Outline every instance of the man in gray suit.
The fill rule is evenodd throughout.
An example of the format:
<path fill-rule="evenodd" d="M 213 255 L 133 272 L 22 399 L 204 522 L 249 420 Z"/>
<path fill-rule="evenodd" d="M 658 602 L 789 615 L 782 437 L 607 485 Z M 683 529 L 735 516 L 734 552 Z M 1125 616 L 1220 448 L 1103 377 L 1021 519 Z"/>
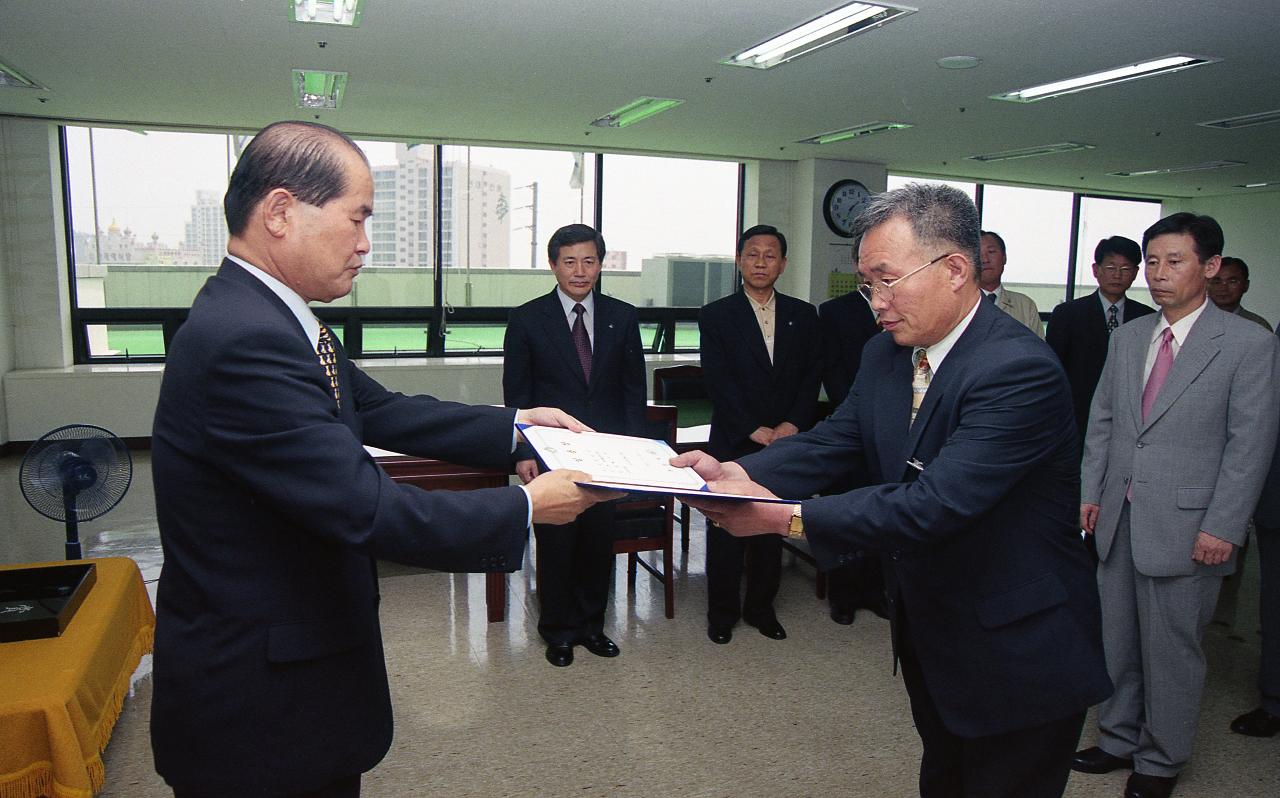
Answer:
<path fill-rule="evenodd" d="M 1180 212 L 1159 221 L 1145 232 L 1143 241 L 1148 285 L 1161 312 L 1135 320 L 1111 334 L 1106 363 L 1091 409 L 1082 468 L 1081 527 L 1096 536 L 1106 664 L 1117 691 L 1099 707 L 1100 744 L 1075 754 L 1074 770 L 1097 773 L 1133 767 L 1124 795 L 1136 798 L 1171 795 L 1180 770 L 1191 756 L 1206 668 L 1201 644 L 1203 631 L 1212 616 L 1223 576 L 1232 572 L 1275 445 L 1278 417 L 1277 368 L 1278 340 L 1257 325 L 1220 310 L 1206 298 L 1206 283 L 1219 270 L 1224 233 L 1213 218 Z"/>

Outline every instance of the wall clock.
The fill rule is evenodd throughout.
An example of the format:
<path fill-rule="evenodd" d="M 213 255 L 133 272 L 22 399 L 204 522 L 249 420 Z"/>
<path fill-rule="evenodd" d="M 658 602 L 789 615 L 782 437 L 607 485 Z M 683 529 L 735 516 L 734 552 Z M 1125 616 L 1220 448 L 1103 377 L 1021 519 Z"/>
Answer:
<path fill-rule="evenodd" d="M 824 220 L 832 232 L 844 238 L 853 238 L 853 224 L 870 200 L 871 192 L 859 181 L 851 179 L 842 179 L 832 184 L 826 193 L 822 206 Z"/>

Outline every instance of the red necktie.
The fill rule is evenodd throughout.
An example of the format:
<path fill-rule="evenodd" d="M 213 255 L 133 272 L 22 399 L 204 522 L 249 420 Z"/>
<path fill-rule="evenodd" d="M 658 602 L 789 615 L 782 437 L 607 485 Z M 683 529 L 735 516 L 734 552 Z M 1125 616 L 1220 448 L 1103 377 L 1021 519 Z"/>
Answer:
<path fill-rule="evenodd" d="M 573 312 L 577 315 L 572 327 L 572 337 L 584 375 L 584 379 L 589 383 L 592 361 L 591 342 L 584 321 L 585 308 L 579 303 L 574 305 Z"/>

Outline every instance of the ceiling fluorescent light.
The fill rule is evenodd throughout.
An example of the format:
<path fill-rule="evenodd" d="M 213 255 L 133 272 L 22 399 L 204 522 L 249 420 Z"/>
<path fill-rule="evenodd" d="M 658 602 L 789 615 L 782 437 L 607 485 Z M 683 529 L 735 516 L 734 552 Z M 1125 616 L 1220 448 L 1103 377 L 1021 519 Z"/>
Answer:
<path fill-rule="evenodd" d="M 882 25 L 915 12 L 914 8 L 887 5 L 882 3 L 853 2 L 843 6 L 733 55 L 720 63 L 766 70 L 835 43 L 856 34 Z"/>
<path fill-rule="evenodd" d="M 967 159 L 983 162 L 994 162 L 1061 153 L 1093 149 L 1094 145 L 1072 142 L 1059 143 L 1015 149 L 991 153 L 968 156 Z"/>
<path fill-rule="evenodd" d="M 1242 188 L 1246 189 L 1266 187 L 1276 185 L 1280 185 L 1280 182 L 1274 181 L 1269 182 L 1256 182 L 1241 184 L 1237 184 L 1232 187 L 1237 188 Z"/>
<path fill-rule="evenodd" d="M 361 21 L 363 0 L 294 0 L 290 5 L 292 22 L 313 23 L 357 27 Z"/>
<path fill-rule="evenodd" d="M 832 131 L 801 140 L 797 143 L 810 144 L 828 144 L 886 131 L 910 128 L 914 126 L 910 123 L 878 121 L 839 130 Z"/>
<path fill-rule="evenodd" d="M 590 124 L 597 127 L 607 127 L 622 128 L 676 107 L 684 102 L 684 100 L 667 98 L 641 97 L 594 120 Z"/>
<path fill-rule="evenodd" d="M 1130 177 L 1163 175 L 1187 172 L 1214 170 L 1236 166 L 1245 165 L 1245 162 L 1226 160 L 1217 160 L 1196 164 L 1181 166 L 1131 171 L 1114 172 L 1108 173 L 1109 176 Z"/>
<path fill-rule="evenodd" d="M 43 90 L 47 88 L 35 82 L 4 62 L 0 62 L 0 88 L 22 88 Z"/>
<path fill-rule="evenodd" d="M 991 95 L 991 99 L 1027 103 L 1161 74 L 1166 74 L 1220 61 L 1222 59 L 1181 54 L 1172 54 L 1160 58 L 1048 83 L 995 95 Z"/>
<path fill-rule="evenodd" d="M 340 108 L 348 78 L 349 73 L 294 69 L 292 73 L 297 107 L 307 109 L 318 109 L 332 110 Z"/>
<path fill-rule="evenodd" d="M 1280 122 L 1280 109 L 1270 111 L 1238 116 L 1210 121 L 1198 122 L 1197 125 L 1207 127 L 1228 130 L 1265 124 Z"/>

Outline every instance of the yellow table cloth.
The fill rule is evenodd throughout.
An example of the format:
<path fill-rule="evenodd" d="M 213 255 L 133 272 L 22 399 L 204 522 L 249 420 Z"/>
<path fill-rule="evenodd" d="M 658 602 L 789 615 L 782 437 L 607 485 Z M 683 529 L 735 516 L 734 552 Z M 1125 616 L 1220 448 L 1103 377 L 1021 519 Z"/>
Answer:
<path fill-rule="evenodd" d="M 128 558 L 106 558 L 74 562 L 91 562 L 97 565 L 96 582 L 61 637 L 0 643 L 0 798 L 91 798 L 103 786 L 104 772 L 101 757 L 129 690 L 130 679 L 142 656 L 151 651 L 156 619 L 136 562 Z M 67 564 L 67 562 L 0 566 L 0 570 Z"/>

